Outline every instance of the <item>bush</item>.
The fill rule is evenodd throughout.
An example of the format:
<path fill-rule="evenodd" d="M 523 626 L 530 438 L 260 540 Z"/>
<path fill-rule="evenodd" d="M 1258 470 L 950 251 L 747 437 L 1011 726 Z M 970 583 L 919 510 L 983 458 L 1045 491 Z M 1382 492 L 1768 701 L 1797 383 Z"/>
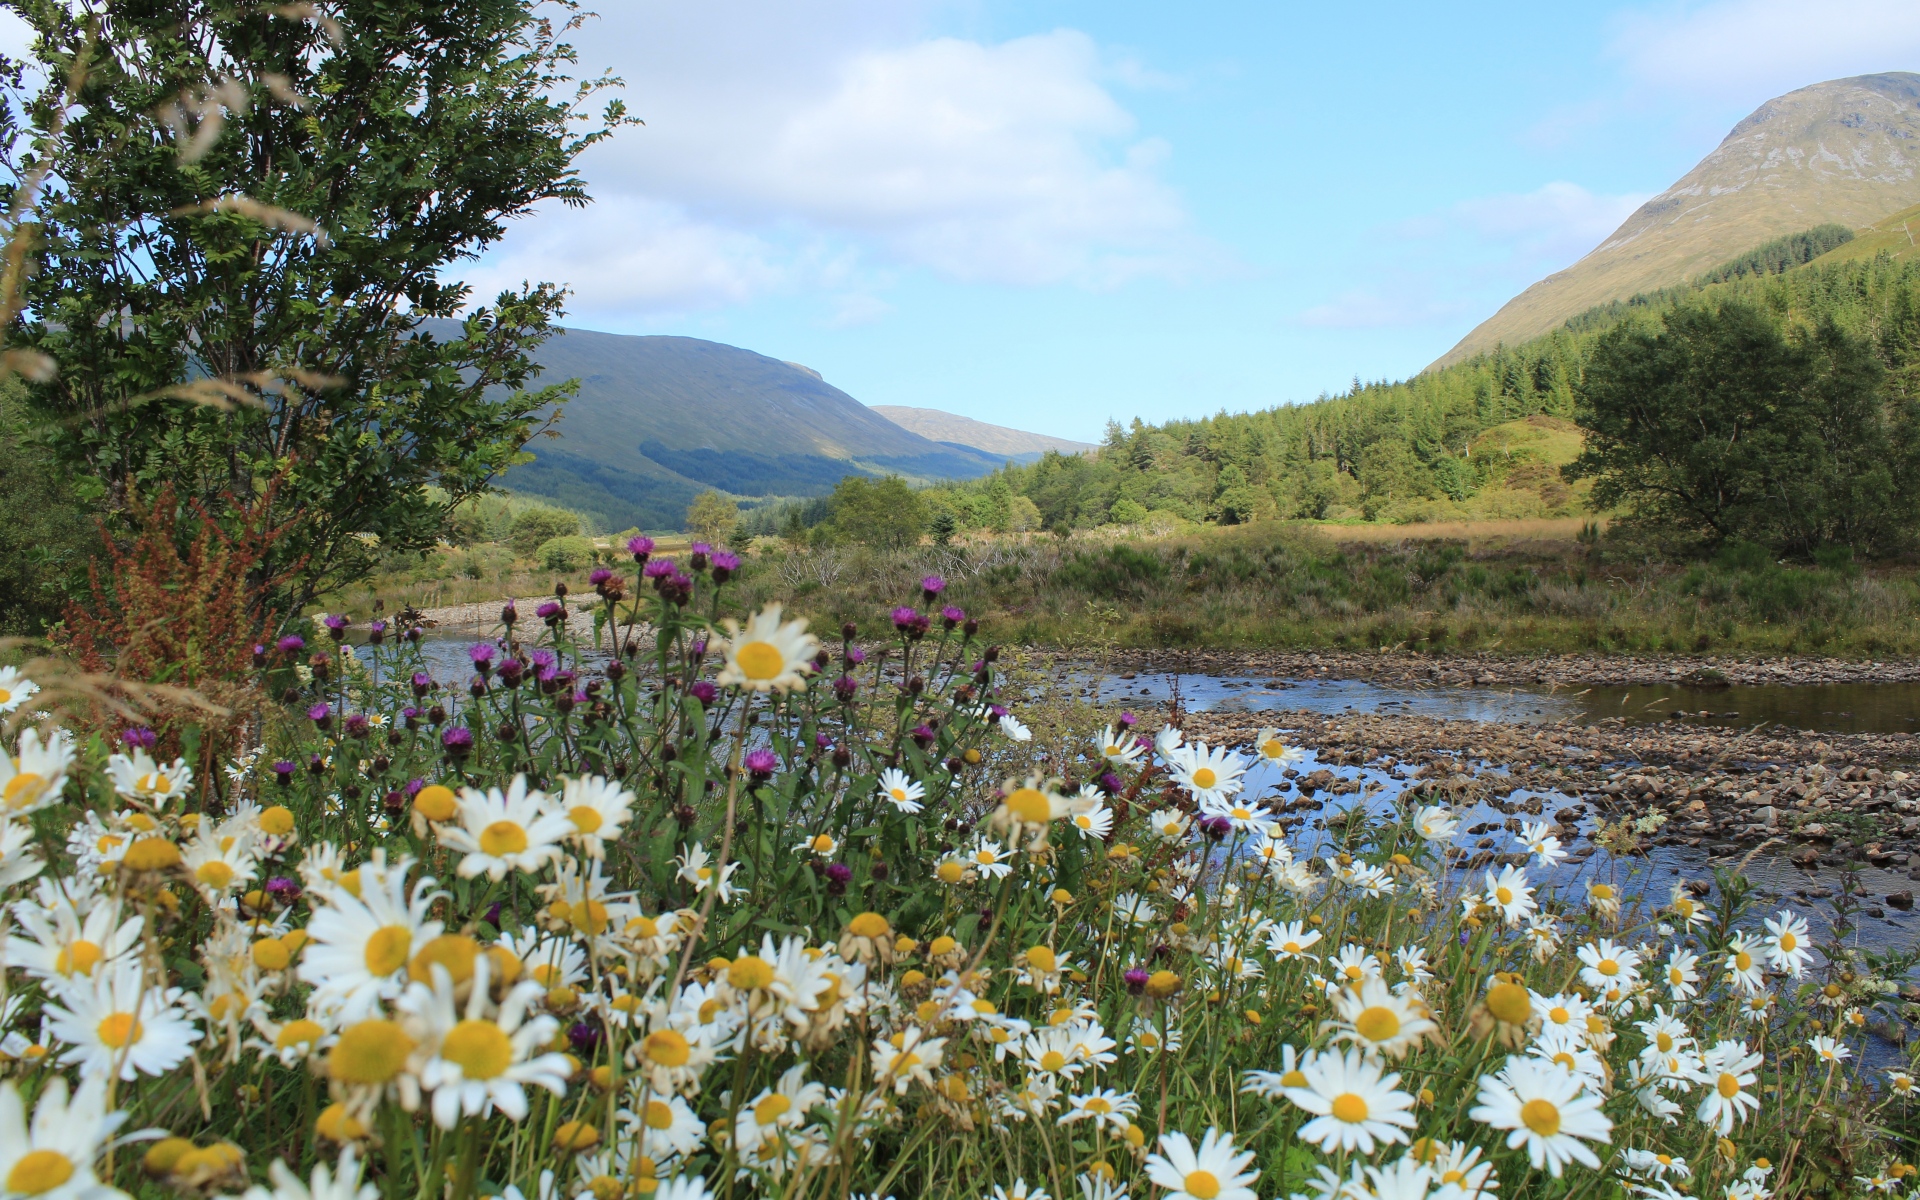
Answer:
<path fill-rule="evenodd" d="M 595 549 L 591 539 L 576 535 L 552 538 L 539 546 L 535 557 L 542 567 L 548 570 L 562 572 L 578 571 L 588 566 L 594 559 Z"/>
<path fill-rule="evenodd" d="M 1112 523 L 1127 525 L 1137 524 L 1145 520 L 1148 515 L 1148 511 L 1145 506 L 1134 500 L 1126 498 L 1121 498 L 1113 503 L 1109 510 L 1109 518 Z"/>
<path fill-rule="evenodd" d="M 515 552 L 523 557 L 533 557 L 541 546 L 554 539 L 579 535 L 581 531 L 580 518 L 570 511 L 541 506 L 536 506 L 524 510 L 514 517 L 509 540 Z"/>

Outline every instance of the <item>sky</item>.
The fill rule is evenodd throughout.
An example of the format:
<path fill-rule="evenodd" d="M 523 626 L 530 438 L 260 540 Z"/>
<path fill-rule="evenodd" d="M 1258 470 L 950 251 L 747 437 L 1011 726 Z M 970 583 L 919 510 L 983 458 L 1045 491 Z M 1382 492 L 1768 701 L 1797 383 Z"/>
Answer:
<path fill-rule="evenodd" d="M 1297 3 L 1288 0 L 599 0 L 600 17 L 572 36 L 586 72 L 618 72 L 627 104 L 644 121 L 585 154 L 590 208 L 538 210 L 466 273 L 481 292 L 533 278 L 570 285 L 570 326 L 713 339 L 809 366 L 862 402 L 935 408 L 1059 436 L 1096 440 L 1108 419 L 1152 421 L 1262 408 L 1417 372 L 1529 283 L 1578 259 L 1639 204 L 1678 178 L 1766 98 L 1827 78 L 1920 67 L 1920 4 L 1905 0 L 1725 0 L 1618 3 Z"/>

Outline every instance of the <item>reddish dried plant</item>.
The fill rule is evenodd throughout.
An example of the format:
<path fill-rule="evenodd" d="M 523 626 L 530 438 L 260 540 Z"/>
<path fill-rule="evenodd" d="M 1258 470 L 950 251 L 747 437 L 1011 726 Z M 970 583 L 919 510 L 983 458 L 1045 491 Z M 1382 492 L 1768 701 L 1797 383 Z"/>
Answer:
<path fill-rule="evenodd" d="M 272 483 L 260 496 L 244 501 L 228 496 L 224 522 L 216 519 L 203 502 L 182 505 L 169 485 L 147 500 L 131 497 L 125 523 L 132 535 L 123 543 L 103 528 L 107 554 L 107 570 L 90 569 L 91 603 L 67 606 L 63 643 L 84 669 L 135 683 L 189 689 L 209 704 L 165 704 L 151 714 L 162 754 L 179 753 L 186 727 L 198 727 L 196 774 L 210 779 L 220 754 L 231 753 L 256 700 L 252 651 L 273 616 L 266 601 L 284 577 L 266 573 L 267 550 L 296 522 L 274 523 L 270 515 L 276 487 Z"/>

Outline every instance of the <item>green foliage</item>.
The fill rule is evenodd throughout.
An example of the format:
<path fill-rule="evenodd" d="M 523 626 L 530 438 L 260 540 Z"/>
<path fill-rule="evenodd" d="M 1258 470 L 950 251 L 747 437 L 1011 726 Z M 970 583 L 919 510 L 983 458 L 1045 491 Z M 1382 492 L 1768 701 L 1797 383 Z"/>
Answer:
<path fill-rule="evenodd" d="M 722 544 L 732 537 L 740 521 L 738 504 L 717 491 L 710 489 L 697 495 L 686 512 L 686 527 L 695 539 L 713 544 Z"/>
<path fill-rule="evenodd" d="M 1666 312 L 1657 329 L 1637 323 L 1618 327 L 1596 340 L 1580 390 L 1580 421 L 1588 432 L 1586 450 L 1568 469 L 1569 476 L 1593 478 L 1596 504 L 1623 507 L 1632 521 L 1721 541 L 1738 539 L 1804 558 L 1824 546 L 1842 546 L 1867 554 L 1885 553 L 1906 542 L 1920 513 L 1920 433 L 1914 401 L 1891 393 L 1873 340 L 1847 332 L 1830 314 L 1791 336 L 1771 314 L 1748 302 L 1692 303 Z"/>
<path fill-rule="evenodd" d="M 916 544 L 928 526 L 928 504 L 925 497 L 895 475 L 876 480 L 865 476 L 851 475 L 841 479 L 830 498 L 830 539 L 878 547 L 898 547 Z"/>
<path fill-rule="evenodd" d="M 278 475 L 273 522 L 302 518 L 271 550 L 268 575 L 299 564 L 286 606 L 367 571 L 380 551 L 434 545 L 454 504 L 489 487 L 571 385 L 525 390 L 563 296 L 553 285 L 529 285 L 474 308 L 450 337 L 422 334 L 423 320 L 454 317 L 475 298 L 444 273 L 501 239 L 505 221 L 549 200 L 579 205 L 588 199 L 574 165 L 581 152 L 627 118 L 615 102 L 590 132 L 574 130 L 600 81 L 573 88 L 565 23 L 543 20 L 533 0 L 478 0 L 455 7 L 348 0 L 309 18 L 304 9 L 191 1 L 94 9 L 38 3 L 11 6 L 32 26 L 39 69 L 10 75 L 0 125 L 7 203 L 46 153 L 60 162 L 34 207 L 40 265 L 23 286 L 29 314 L 9 340 L 52 356 L 60 371 L 32 392 L 37 411 L 57 420 L 59 456 L 110 515 L 125 510 L 130 495 L 172 484 L 185 502 L 248 494 Z M 61 90 L 76 64 L 85 74 L 76 109 L 68 113 Z"/>
<path fill-rule="evenodd" d="M 587 567 L 594 559 L 594 545 L 590 539 L 580 536 L 564 536 L 554 538 L 542 544 L 538 549 L 535 556 L 542 566 L 549 570 L 563 572 L 576 571 Z"/>
<path fill-rule="evenodd" d="M 934 514 L 928 525 L 928 531 L 936 545 L 945 546 L 951 544 L 953 538 L 960 528 L 958 520 L 950 510 L 942 509 Z"/>
<path fill-rule="evenodd" d="M 523 556 L 533 556 L 545 544 L 553 539 L 576 536 L 582 531 L 578 515 L 565 510 L 541 506 L 526 508 L 513 518 L 509 542 L 516 552 Z"/>
<path fill-rule="evenodd" d="M 25 409 L 22 387 L 16 378 L 0 384 L 0 508 L 8 517 L 0 526 L 0 636 L 39 634 L 59 618 L 66 601 L 84 592 L 85 567 L 99 549 L 99 538 L 92 516 L 77 497 L 71 480 L 52 460 L 40 434 Z"/>
<path fill-rule="evenodd" d="M 1750 275 L 1779 274 L 1806 263 L 1854 239 L 1854 230 L 1844 225 L 1827 223 L 1802 232 L 1771 240 L 1700 276 L 1695 282 L 1701 286 L 1743 278 Z"/>

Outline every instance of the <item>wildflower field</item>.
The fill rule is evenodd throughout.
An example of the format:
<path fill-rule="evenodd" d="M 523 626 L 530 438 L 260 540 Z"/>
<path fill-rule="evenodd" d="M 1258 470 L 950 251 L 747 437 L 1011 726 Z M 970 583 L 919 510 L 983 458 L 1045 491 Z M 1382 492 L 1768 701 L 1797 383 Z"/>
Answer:
<path fill-rule="evenodd" d="M 233 760 L 195 771 L 176 737 L 62 701 L 52 666 L 0 672 L 11 755 L 0 755 L 0 883 L 7 895 L 0 1175 L 6 1194 L 93 1200 L 132 1194 L 327 1200 L 784 1197 L 1108 1198 L 1686 1196 L 1748 1200 L 1911 1191 L 1914 1129 L 1894 964 L 1822 943 L 1794 912 L 1750 912 L 1740 878 L 1725 874 L 1711 896 L 1644 894 L 1626 835 L 1575 886 L 1550 825 L 1527 826 L 1528 862 L 1470 874 L 1457 867 L 1458 820 L 1446 807 L 1355 808 L 1297 836 L 1259 785 L 1299 754 L 1276 729 L 1235 748 L 1187 743 L 1177 725 L 1115 712 L 1103 730 L 1008 711 L 998 653 L 930 577 L 913 603 L 823 639 L 774 605 L 728 617 L 734 555 L 700 546 L 676 563 L 636 537 L 630 567 L 593 572 L 599 667 L 567 635 L 565 592 L 535 612 L 504 611 L 499 637 L 471 646 L 469 678 L 434 678 L 407 619 L 328 618 L 253 650 L 262 701 Z"/>

